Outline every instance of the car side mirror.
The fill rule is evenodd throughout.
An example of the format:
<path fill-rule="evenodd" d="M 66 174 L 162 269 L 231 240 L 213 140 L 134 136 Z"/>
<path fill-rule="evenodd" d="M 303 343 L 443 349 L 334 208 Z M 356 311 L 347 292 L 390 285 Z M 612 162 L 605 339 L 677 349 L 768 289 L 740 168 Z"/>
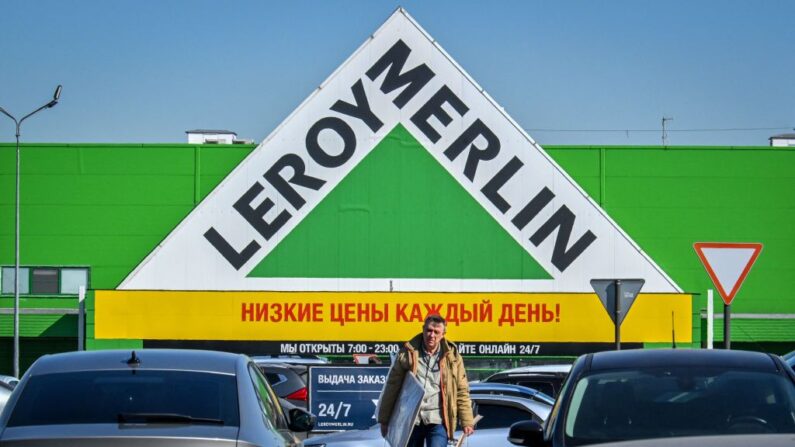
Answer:
<path fill-rule="evenodd" d="M 292 432 L 307 432 L 313 429 L 317 418 L 311 413 L 301 408 L 296 407 L 289 409 L 288 414 L 289 419 L 288 426 Z"/>
<path fill-rule="evenodd" d="M 534 420 L 527 420 L 514 423 L 509 430 L 508 437 L 508 441 L 515 445 L 529 447 L 540 447 L 545 445 L 543 434 L 543 428 L 541 424 Z"/>

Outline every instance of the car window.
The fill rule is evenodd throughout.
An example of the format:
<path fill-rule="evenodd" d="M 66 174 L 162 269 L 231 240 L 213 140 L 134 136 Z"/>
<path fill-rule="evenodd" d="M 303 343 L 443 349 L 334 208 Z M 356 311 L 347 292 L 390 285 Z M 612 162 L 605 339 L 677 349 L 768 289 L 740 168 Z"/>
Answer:
<path fill-rule="evenodd" d="M 276 386 L 287 381 L 287 377 L 282 374 L 270 372 L 265 372 L 264 374 L 267 380 L 271 386 Z"/>
<path fill-rule="evenodd" d="M 273 429 L 288 429 L 286 419 L 277 398 L 272 392 L 261 372 L 256 366 L 250 363 L 249 368 L 250 376 L 257 396 L 259 404 L 263 414 L 263 419 L 268 426 Z"/>
<path fill-rule="evenodd" d="M 510 427 L 513 423 L 524 420 L 532 419 L 541 422 L 538 417 L 529 411 L 514 407 L 503 405 L 499 405 L 484 403 L 478 403 L 478 412 L 483 418 L 477 425 L 477 429 L 502 428 Z"/>
<path fill-rule="evenodd" d="M 542 380 L 518 380 L 516 384 L 535 389 L 547 395 L 551 396 L 555 395 L 555 387 L 553 382 Z"/>
<path fill-rule="evenodd" d="M 677 436 L 691 436 L 724 434 L 783 433 L 795 432 L 795 421 L 792 416 L 795 411 L 795 388 L 788 378 L 772 373 L 749 371 L 729 371 L 719 368 L 673 367 L 599 373 L 584 377 L 575 385 L 564 427 L 566 436 L 575 444 L 586 442 L 608 442 L 620 440 Z"/>
<path fill-rule="evenodd" d="M 202 372 L 184 371 L 132 370 L 126 371 L 87 371 L 38 375 L 30 377 L 10 415 L 8 426 L 23 426 L 102 423 L 118 423 L 121 415 L 149 413 L 161 414 L 166 413 L 198 418 L 222 421 L 225 426 L 239 426 L 239 418 L 236 379 L 231 375 Z"/>

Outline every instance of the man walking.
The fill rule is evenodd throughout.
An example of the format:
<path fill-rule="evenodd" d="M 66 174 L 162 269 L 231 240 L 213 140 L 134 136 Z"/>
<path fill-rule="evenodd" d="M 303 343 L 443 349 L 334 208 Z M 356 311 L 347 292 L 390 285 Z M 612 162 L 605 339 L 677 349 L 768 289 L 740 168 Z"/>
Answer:
<path fill-rule="evenodd" d="M 427 317 L 423 325 L 423 331 L 406 343 L 401 349 L 389 373 L 379 408 L 378 419 L 383 437 L 387 435 L 389 421 L 406 373 L 410 372 L 415 375 L 425 390 L 418 417 L 408 443 L 408 447 L 446 447 L 448 440 L 452 438 L 458 421 L 465 435 L 471 435 L 474 431 L 472 408 L 463 360 L 455 345 L 445 339 L 446 329 L 446 322 L 440 315 L 432 314 Z"/>

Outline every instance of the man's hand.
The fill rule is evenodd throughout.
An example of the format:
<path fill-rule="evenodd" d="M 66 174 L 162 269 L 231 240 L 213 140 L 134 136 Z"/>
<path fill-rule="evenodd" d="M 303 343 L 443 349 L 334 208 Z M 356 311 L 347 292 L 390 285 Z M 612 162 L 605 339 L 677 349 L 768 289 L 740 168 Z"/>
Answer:
<path fill-rule="evenodd" d="M 380 429 L 382 436 L 382 437 L 386 437 L 388 432 L 388 424 L 382 423 L 380 425 Z"/>
<path fill-rule="evenodd" d="M 473 434 L 475 430 L 474 431 L 474 427 L 468 426 L 470 427 L 464 427 L 463 429 L 463 433 L 467 436 L 469 436 Z"/>

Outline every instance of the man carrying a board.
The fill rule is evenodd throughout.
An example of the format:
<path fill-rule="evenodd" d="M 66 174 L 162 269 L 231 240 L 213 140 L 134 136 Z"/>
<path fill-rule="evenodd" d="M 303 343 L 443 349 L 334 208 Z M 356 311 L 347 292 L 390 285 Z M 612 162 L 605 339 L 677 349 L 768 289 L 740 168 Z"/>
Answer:
<path fill-rule="evenodd" d="M 408 443 L 408 447 L 447 447 L 448 439 L 452 439 L 456 427 L 459 422 L 466 437 L 474 433 L 474 422 L 467 378 L 463 360 L 456 346 L 445 338 L 446 330 L 446 322 L 439 314 L 432 314 L 425 318 L 422 332 L 404 344 L 397 356 L 388 376 L 380 405 L 377 419 L 380 424 L 382 436 L 387 436 L 388 424 L 407 372 L 413 373 L 425 389 L 419 413 Z"/>

